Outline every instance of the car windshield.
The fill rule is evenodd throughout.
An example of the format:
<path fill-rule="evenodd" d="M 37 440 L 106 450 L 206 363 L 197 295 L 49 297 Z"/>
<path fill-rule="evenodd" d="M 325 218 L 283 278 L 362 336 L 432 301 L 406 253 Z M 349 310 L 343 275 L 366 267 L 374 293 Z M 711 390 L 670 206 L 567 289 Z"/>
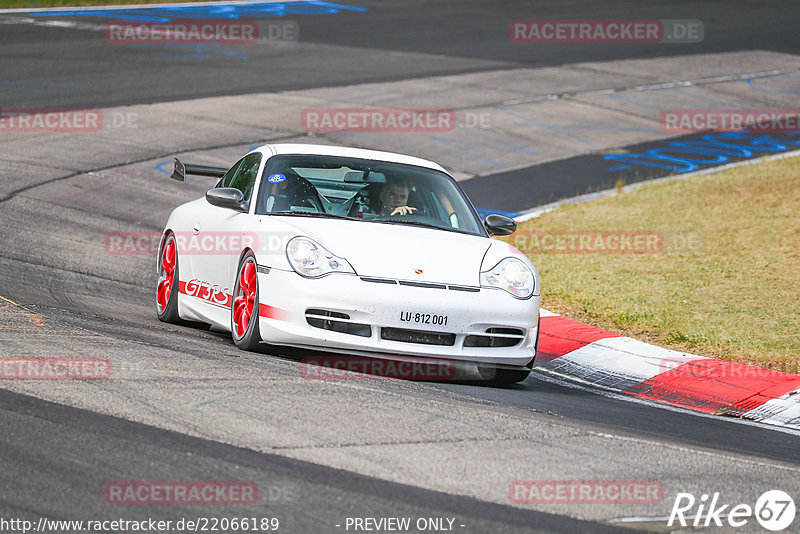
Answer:
<path fill-rule="evenodd" d="M 445 173 L 424 167 L 372 160 L 342 157 L 302 155 L 272 156 L 264 169 L 255 213 L 342 218 L 377 223 L 405 224 L 479 235 L 485 235 L 480 219 L 454 180 Z"/>

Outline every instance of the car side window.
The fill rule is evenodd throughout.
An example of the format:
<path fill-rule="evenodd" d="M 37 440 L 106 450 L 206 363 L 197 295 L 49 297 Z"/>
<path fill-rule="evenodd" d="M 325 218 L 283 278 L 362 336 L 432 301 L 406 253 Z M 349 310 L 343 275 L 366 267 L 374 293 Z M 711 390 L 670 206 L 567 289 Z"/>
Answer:
<path fill-rule="evenodd" d="M 243 162 L 243 158 L 235 163 L 219 180 L 215 186 L 215 187 L 219 188 L 224 187 L 228 187 L 233 177 Z"/>
<path fill-rule="evenodd" d="M 238 189 L 242 192 L 245 200 L 249 200 L 251 194 L 254 186 L 261 160 L 261 153 L 253 153 L 246 156 L 230 169 L 222 178 L 219 187 L 230 187 Z"/>

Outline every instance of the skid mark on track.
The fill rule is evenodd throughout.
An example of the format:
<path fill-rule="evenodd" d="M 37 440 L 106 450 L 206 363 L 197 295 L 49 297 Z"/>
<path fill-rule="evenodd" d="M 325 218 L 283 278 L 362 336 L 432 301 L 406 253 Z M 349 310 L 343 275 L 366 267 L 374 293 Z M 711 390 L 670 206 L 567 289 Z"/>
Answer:
<path fill-rule="evenodd" d="M 30 324 L 34 325 L 36 327 L 40 327 L 44 326 L 40 315 L 29 311 L 10 311 L 10 309 L 17 309 L 24 310 L 19 304 L 12 300 L 2 296 L 0 298 L 5 304 L 0 308 L 0 312 L 1 312 L 7 315 L 21 315 L 27 317 Z M 9 329 L 4 327 L 0 327 L 0 329 Z"/>
<path fill-rule="evenodd" d="M 46 322 L 50 322 L 45 316 L 27 309 L 22 305 L 6 297 L 0 296 L 0 333 L 7 335 L 11 333 L 19 333 L 23 337 L 11 338 L 2 338 L 8 341 L 19 341 L 26 335 L 34 334 L 53 335 L 64 335 L 97 336 L 97 333 L 85 330 L 49 328 Z"/>
<path fill-rule="evenodd" d="M 28 331 L 36 333 L 52 334 L 85 334 L 94 335 L 87 332 L 80 331 L 60 330 L 47 329 L 24 327 L 13 327 L 15 326 L 8 327 L 4 326 L 0 326 L 0 330 L 7 331 Z"/>
<path fill-rule="evenodd" d="M 200 402 L 192 406 L 192 411 L 198 411 L 202 407 L 238 396 L 239 394 L 238 392 L 233 394 L 225 396 L 215 398 Z"/>
<path fill-rule="evenodd" d="M 0 296 L 0 300 L 4 301 L 6 304 L 2 307 L 0 307 L 0 310 L 10 307 L 17 307 L 20 305 L 15 302 L 9 299 L 2 296 Z"/>

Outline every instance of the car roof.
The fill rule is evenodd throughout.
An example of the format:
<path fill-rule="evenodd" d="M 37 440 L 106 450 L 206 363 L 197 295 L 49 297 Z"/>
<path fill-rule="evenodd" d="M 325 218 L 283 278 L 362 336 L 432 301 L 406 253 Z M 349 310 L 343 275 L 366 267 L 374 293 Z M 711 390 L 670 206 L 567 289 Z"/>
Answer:
<path fill-rule="evenodd" d="M 374 150 L 338 146 L 306 144 L 281 143 L 261 146 L 256 150 L 264 153 L 269 156 L 274 155 L 315 155 L 348 157 L 406 164 L 430 168 L 447 173 L 442 167 L 434 162 L 417 157 L 394 153 Z"/>

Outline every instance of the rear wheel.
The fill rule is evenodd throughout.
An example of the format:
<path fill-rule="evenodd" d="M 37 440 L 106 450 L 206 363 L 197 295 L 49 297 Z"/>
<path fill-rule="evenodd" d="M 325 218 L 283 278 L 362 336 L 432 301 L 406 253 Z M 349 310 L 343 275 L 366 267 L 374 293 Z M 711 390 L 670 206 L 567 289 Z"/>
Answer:
<path fill-rule="evenodd" d="M 164 322 L 173 323 L 179 323 L 177 306 L 179 277 L 178 274 L 178 255 L 174 235 L 170 233 L 166 237 L 164 245 L 162 248 L 159 261 L 159 273 L 157 285 L 156 304 L 158 319 Z"/>
<path fill-rule="evenodd" d="M 252 252 L 248 252 L 242 259 L 239 266 L 236 280 L 231 313 L 231 326 L 233 341 L 241 349 L 251 351 L 255 350 L 261 342 L 259 327 L 259 312 L 258 285 L 256 261 Z"/>

